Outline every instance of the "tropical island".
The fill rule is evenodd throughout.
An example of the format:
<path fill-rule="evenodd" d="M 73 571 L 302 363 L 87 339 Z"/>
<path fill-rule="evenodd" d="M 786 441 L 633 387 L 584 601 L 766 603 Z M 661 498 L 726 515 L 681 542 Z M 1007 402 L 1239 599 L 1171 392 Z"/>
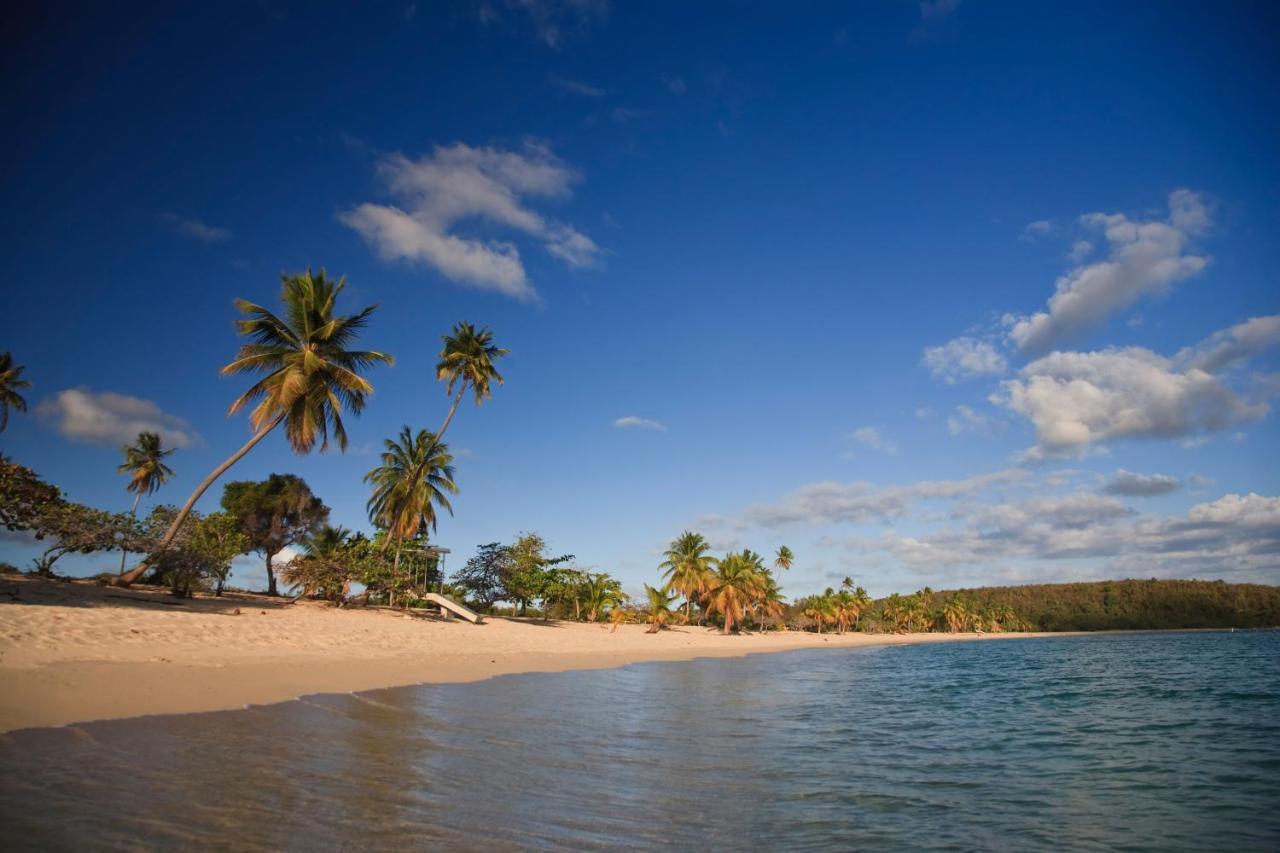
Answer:
<path fill-rule="evenodd" d="M 933 591 L 873 598 L 850 577 L 837 586 L 788 599 L 783 583 L 798 558 L 787 545 L 775 545 L 769 558 L 747 548 L 716 555 L 701 532 L 683 531 L 670 542 L 652 582 L 634 597 L 609 572 L 583 568 L 532 531 L 478 546 L 461 569 L 447 575 L 433 537 L 463 478 L 444 438 L 467 395 L 479 407 L 504 380 L 497 365 L 508 354 L 488 328 L 461 321 L 444 336 L 435 371 L 449 402 L 438 429 L 402 427 L 365 476 L 369 533 L 331 525 L 329 508 L 297 474 L 276 473 L 261 481 L 226 480 L 217 511 L 200 513 L 195 506 L 235 464 L 278 427 L 297 455 L 349 444 L 343 418 L 361 414 L 373 389 L 366 373 L 393 360 L 389 354 L 355 348 L 376 307 L 342 315 L 337 305 L 346 281 L 309 270 L 283 277 L 280 312 L 239 299 L 241 347 L 221 373 L 254 377 L 252 383 L 229 407 L 230 416 L 247 411 L 252 436 L 206 477 L 180 507 L 162 504 L 139 518 L 139 500 L 158 491 L 173 474 L 174 453 L 155 432 L 140 432 L 117 468 L 134 500 L 130 513 L 110 512 L 68 500 L 59 488 L 15 460 L 0 456 L 0 526 L 43 547 L 27 574 L 3 565 L 0 676 L 7 686 L 0 724 L 7 728 L 167 710 L 203 710 L 291 698 L 304 692 L 365 689 L 422 681 L 467 680 L 508 672 L 610 665 L 652 659 L 1069 631 L 1272 627 L 1280 625 L 1280 587 L 1158 579 Z M 0 356 L 0 429 L 26 408 L 24 367 L 8 352 Z M 67 554 L 119 556 L 119 566 L 80 581 L 57 576 L 58 561 Z M 262 558 L 268 588 L 256 594 L 229 586 L 233 559 L 251 552 Z M 483 625 L 450 624 L 454 611 L 489 616 Z"/>

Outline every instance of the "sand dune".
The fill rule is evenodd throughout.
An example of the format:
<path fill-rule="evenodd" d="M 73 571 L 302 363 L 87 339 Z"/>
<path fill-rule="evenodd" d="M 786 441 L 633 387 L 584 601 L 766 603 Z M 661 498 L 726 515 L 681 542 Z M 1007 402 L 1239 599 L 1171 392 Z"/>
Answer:
<path fill-rule="evenodd" d="M 217 710 L 287 700 L 303 694 L 365 690 L 413 683 L 470 681 L 507 673 L 606 667 L 647 660 L 671 660 L 812 648 L 973 639 L 975 635 L 820 635 L 794 632 L 726 636 L 698 627 L 680 627 L 651 636 L 640 625 L 610 626 L 492 618 L 479 626 L 383 609 L 339 609 L 312 602 L 287 603 L 262 596 L 235 594 L 181 601 L 156 588 L 108 589 L 86 582 L 52 582 L 10 575 L 0 578 L 0 730 L 149 714 Z"/>

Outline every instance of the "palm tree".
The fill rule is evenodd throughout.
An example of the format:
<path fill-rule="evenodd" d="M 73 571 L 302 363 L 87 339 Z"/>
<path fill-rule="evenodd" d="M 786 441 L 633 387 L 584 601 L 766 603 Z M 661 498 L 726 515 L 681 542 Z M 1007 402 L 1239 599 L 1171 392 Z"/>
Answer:
<path fill-rule="evenodd" d="M 685 597 L 686 619 L 692 621 L 691 609 L 695 598 L 700 598 L 707 590 L 712 568 L 718 560 L 707 553 L 710 549 L 702 534 L 686 531 L 673 541 L 665 553 L 666 558 L 660 567 L 664 569 L 663 576 L 668 582 L 666 588 L 674 590 Z"/>
<path fill-rule="evenodd" d="M 762 576 L 762 582 L 760 594 L 756 606 L 756 614 L 761 631 L 765 628 L 765 619 L 776 619 L 781 617 L 785 612 L 784 598 L 781 594 L 781 590 L 772 574 L 765 570 Z"/>
<path fill-rule="evenodd" d="M 646 633 L 657 633 L 667 624 L 676 618 L 676 613 L 672 611 L 671 605 L 679 595 L 668 586 L 654 588 L 645 583 L 644 588 L 648 599 L 647 620 L 649 627 Z"/>
<path fill-rule="evenodd" d="M 131 475 L 126 491 L 135 492 L 135 496 L 130 515 L 136 518 L 138 505 L 143 494 L 153 494 L 174 472 L 162 461 L 175 450 L 162 450 L 162 438 L 156 433 L 144 431 L 138 434 L 135 445 L 126 445 L 121 448 L 126 460 L 116 468 L 119 473 Z M 124 574 L 127 551 L 122 549 L 120 573 Z"/>
<path fill-rule="evenodd" d="M 341 526 L 332 526 L 326 524 L 315 533 L 303 540 L 302 545 L 305 552 L 308 556 L 319 557 L 331 557 L 347 545 L 351 535 L 351 531 Z"/>
<path fill-rule="evenodd" d="M 442 337 L 443 345 L 436 368 L 437 380 L 447 380 L 446 393 L 452 395 L 457 383 L 458 392 L 436 437 L 442 439 L 468 387 L 472 389 L 477 407 L 491 397 L 491 385 L 495 380 L 499 385 L 505 382 L 493 363 L 511 352 L 493 345 L 493 334 L 487 326 L 479 330 L 466 321 L 455 324 L 451 333 Z"/>
<path fill-rule="evenodd" d="M 10 407 L 24 413 L 28 409 L 24 398 L 17 390 L 31 388 L 31 383 L 20 377 L 26 367 L 14 363 L 11 352 L 0 353 L 0 433 L 7 428 Z"/>
<path fill-rule="evenodd" d="M 382 547 L 383 551 L 394 541 L 396 545 L 396 569 L 404 542 L 436 528 L 438 506 L 453 514 L 448 495 L 457 493 L 458 488 L 454 480 L 455 471 L 447 444 L 439 442 L 436 435 L 424 429 L 413 435 L 409 427 L 404 426 L 397 440 L 386 439 L 381 464 L 368 472 L 363 479 L 373 485 L 373 493 L 367 504 L 370 521 L 387 531 Z"/>
<path fill-rule="evenodd" d="M 297 454 L 310 453 L 319 438 L 321 452 L 328 448 L 330 429 L 341 450 L 346 448 L 347 436 L 341 417 L 344 409 L 358 416 L 373 388 L 360 372 L 379 364 L 393 364 L 393 359 L 384 353 L 349 349 L 377 306 L 369 306 L 352 315 L 334 315 L 336 299 L 345 287 L 345 278 L 329 279 L 323 269 L 314 274 L 309 268 L 305 273 L 282 276 L 283 320 L 264 307 L 239 299 L 235 305 L 247 318 L 237 321 L 237 332 L 251 341 L 242 345 L 235 359 L 220 370 L 223 375 L 266 373 L 228 408 L 230 415 L 257 401 L 249 417 L 254 433 L 248 442 L 217 467 L 199 485 L 172 522 L 156 550 L 166 549 L 198 500 L 219 477 L 283 422 L 290 445 Z M 136 581 L 147 568 L 145 561 L 120 579 L 124 585 Z"/>
<path fill-rule="evenodd" d="M 741 554 L 730 554 L 720 561 L 717 571 L 711 575 L 707 593 L 706 613 L 722 613 L 724 620 L 723 634 L 727 634 L 745 618 L 745 614 L 762 592 L 763 581 L 750 552 L 745 551 Z"/>
<path fill-rule="evenodd" d="M 610 585 L 607 574 L 588 574 L 581 588 L 582 603 L 587 612 L 587 622 L 595 622 L 603 610 L 616 602 L 617 598 L 614 587 Z"/>
<path fill-rule="evenodd" d="M 794 555 L 790 548 L 784 545 L 779 548 L 775 556 L 774 567 L 786 571 L 792 567 L 794 560 Z"/>

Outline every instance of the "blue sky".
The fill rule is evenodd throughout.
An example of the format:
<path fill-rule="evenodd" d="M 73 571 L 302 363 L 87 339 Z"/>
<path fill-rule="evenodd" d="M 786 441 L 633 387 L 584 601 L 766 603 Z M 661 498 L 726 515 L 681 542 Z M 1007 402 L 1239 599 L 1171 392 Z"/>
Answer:
<path fill-rule="evenodd" d="M 1266 4 L 981 3 L 750 4 L 643 4 L 496 0 L 486 3 L 313 4 L 272 2 L 166 11 L 99 7 L 13 15 L 2 102 L 10 119 L 0 213 L 7 258 L 2 348 L 27 365 L 32 413 L 13 417 L 0 447 L 88 504 L 127 510 L 118 445 L 144 425 L 183 445 L 159 501 L 176 502 L 248 435 L 245 420 L 224 414 L 243 384 L 216 375 L 236 350 L 234 297 L 273 304 L 280 273 L 317 265 L 349 278 L 348 307 L 381 304 L 365 340 L 398 360 L 372 377 L 377 390 L 345 453 L 295 457 L 275 435 L 231 471 L 233 480 L 287 471 L 303 475 L 346 527 L 366 527 L 364 475 L 380 442 L 404 425 L 436 428 L 448 404 L 431 371 L 441 334 L 461 318 L 489 325 L 512 352 L 491 403 L 462 409 L 450 431 L 462 491 L 437 535 L 457 566 L 479 544 L 533 529 L 586 566 L 614 572 L 632 589 L 653 578 L 664 542 L 694 526 L 720 547 L 793 548 L 799 559 L 783 587 L 796 596 L 852 576 L 875 594 L 965 584 L 1161 576 L 1280 582 L 1276 398 L 1280 394 L 1279 75 L 1270 40 L 1278 17 Z M 27 563 L 30 545 L 0 542 L 0 559 Z M 105 561 L 67 558 L 63 570 L 90 571 Z M 241 582 L 261 583 L 247 561 Z"/>

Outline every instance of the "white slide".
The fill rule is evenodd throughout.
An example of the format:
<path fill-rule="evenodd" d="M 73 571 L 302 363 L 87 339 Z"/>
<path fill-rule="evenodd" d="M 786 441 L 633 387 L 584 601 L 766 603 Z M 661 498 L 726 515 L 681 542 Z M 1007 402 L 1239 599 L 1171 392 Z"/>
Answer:
<path fill-rule="evenodd" d="M 479 624 L 483 623 L 483 617 L 466 607 L 442 595 L 434 593 L 428 593 L 423 597 L 428 601 L 435 603 L 448 613 L 452 613 L 474 624 Z"/>

